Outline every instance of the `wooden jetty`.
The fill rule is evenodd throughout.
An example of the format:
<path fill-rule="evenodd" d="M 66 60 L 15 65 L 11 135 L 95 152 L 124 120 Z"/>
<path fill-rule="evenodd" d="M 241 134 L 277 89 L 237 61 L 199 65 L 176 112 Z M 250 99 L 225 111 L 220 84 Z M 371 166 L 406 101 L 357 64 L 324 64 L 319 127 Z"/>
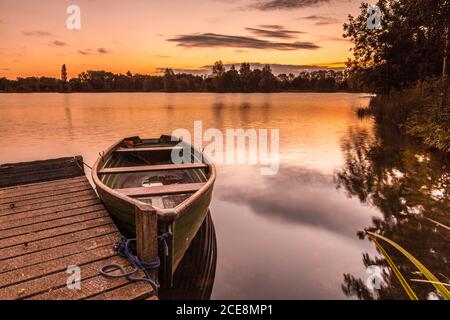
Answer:
<path fill-rule="evenodd" d="M 133 269 L 127 260 L 119 256 L 114 248 L 121 236 L 117 228 L 85 176 L 82 157 L 74 157 L 24 163 L 0 165 L 0 300 L 30 299 L 39 300 L 78 300 L 83 299 L 108 300 L 156 299 L 148 282 L 130 282 L 125 278 L 110 279 L 100 275 L 99 270 L 108 264 L 121 264 L 128 271 Z M 150 261 L 157 256 L 156 213 L 148 208 L 136 208 L 136 217 L 140 222 L 137 228 L 137 243 L 138 255 L 141 260 Z M 78 266 L 81 274 L 80 289 L 71 289 L 66 285 L 71 274 L 72 266 Z M 139 277 L 144 275 L 141 270 L 134 276 Z"/>

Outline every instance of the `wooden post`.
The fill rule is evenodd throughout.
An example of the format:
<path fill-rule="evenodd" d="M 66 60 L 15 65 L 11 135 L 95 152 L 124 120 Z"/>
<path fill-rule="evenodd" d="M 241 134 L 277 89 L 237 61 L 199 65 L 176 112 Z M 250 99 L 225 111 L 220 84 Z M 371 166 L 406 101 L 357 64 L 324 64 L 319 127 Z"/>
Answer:
<path fill-rule="evenodd" d="M 156 210 L 150 206 L 136 206 L 135 210 L 137 255 L 140 260 L 148 263 L 154 261 L 158 256 L 158 238 L 157 215 Z M 158 281 L 158 269 L 148 271 L 153 280 Z"/>

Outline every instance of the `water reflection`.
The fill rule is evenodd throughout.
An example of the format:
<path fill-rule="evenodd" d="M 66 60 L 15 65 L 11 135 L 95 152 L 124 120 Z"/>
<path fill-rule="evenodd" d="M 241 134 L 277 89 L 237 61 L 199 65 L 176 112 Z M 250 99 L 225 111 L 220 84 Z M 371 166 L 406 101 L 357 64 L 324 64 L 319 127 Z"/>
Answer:
<path fill-rule="evenodd" d="M 244 181 L 253 181 L 253 187 L 249 189 L 247 184 L 242 184 L 230 181 L 233 185 L 233 188 L 218 186 L 218 193 L 221 200 L 248 206 L 257 214 L 269 220 L 274 220 L 289 224 L 307 225 L 336 233 L 349 238 L 354 236 L 355 228 L 367 223 L 367 217 L 359 214 L 357 203 L 349 203 L 344 194 L 337 194 L 333 182 L 333 176 L 307 167 L 282 165 L 277 175 L 265 177 L 260 176 L 257 170 L 245 169 L 240 171 L 241 177 Z"/>
<path fill-rule="evenodd" d="M 426 218 L 430 218 L 450 227 L 449 193 L 450 189 L 450 163 L 448 155 L 427 150 L 422 146 L 384 127 L 377 126 L 372 134 L 366 130 L 351 129 L 342 144 L 342 151 L 345 156 L 345 163 L 340 171 L 335 174 L 338 187 L 344 188 L 350 197 L 357 197 L 361 203 L 378 208 L 383 217 L 373 219 L 372 224 L 367 226 L 367 230 L 383 235 L 399 244 L 413 255 L 433 273 L 441 282 L 449 283 L 449 258 L 450 232 L 444 228 L 438 227 Z M 407 297 L 395 275 L 386 268 L 387 263 L 383 257 L 371 257 L 366 252 L 363 256 L 363 263 L 365 267 L 376 265 L 383 268 L 383 282 L 380 290 L 373 292 L 367 288 L 365 280 L 349 274 L 344 275 L 343 291 L 346 295 L 363 299 L 399 299 Z M 386 244 L 384 247 L 406 279 L 416 278 L 423 279 L 414 266 L 397 251 Z M 408 282 L 421 300 L 435 295 L 433 285 L 424 283 Z M 365 239 L 365 232 L 358 232 L 358 238 Z"/>
<path fill-rule="evenodd" d="M 208 214 L 189 248 L 174 275 L 174 281 L 172 289 L 163 285 L 160 289 L 159 294 L 159 298 L 165 300 L 209 300 L 212 292 L 215 276 L 217 260 L 217 247 L 215 229 L 211 216 L 208 212 Z"/>
<path fill-rule="evenodd" d="M 217 166 L 218 175 L 214 190 L 211 209 L 217 233 L 218 251 L 212 298 L 219 299 L 333 299 L 349 298 L 341 289 L 343 273 L 348 273 L 357 279 L 364 279 L 366 270 L 361 262 L 361 254 L 366 251 L 371 257 L 379 255 L 371 242 L 358 240 L 354 233 L 372 225 L 374 221 L 385 221 L 386 206 L 380 196 L 380 205 L 368 205 L 367 197 L 359 189 L 365 190 L 365 180 L 373 168 L 374 164 L 406 157 L 398 154 L 405 151 L 392 137 L 386 138 L 375 159 L 362 160 L 364 165 L 373 163 L 356 175 L 360 180 L 342 180 L 342 189 L 336 189 L 335 172 L 342 172 L 344 176 L 351 177 L 353 173 L 352 160 L 341 147 L 343 137 L 352 142 L 348 129 L 354 127 L 353 134 L 368 145 L 348 148 L 370 156 L 380 143 L 379 133 L 374 134 L 372 121 L 359 121 L 355 114 L 356 107 L 368 105 L 368 98 L 358 94 L 332 93 L 224 94 L 190 93 L 133 93 L 77 94 L 64 95 L 44 94 L 0 94 L 0 134 L 5 152 L 0 154 L 0 163 L 27 161 L 81 154 L 87 164 L 92 164 L 97 158 L 99 152 L 125 136 L 157 137 L 163 133 L 170 133 L 177 128 L 193 129 L 194 121 L 203 120 L 203 129 L 216 128 L 224 132 L 229 128 L 255 129 L 280 128 L 280 170 L 278 175 L 262 177 L 259 173 L 259 166 L 245 165 L 229 165 Z M 425 157 L 419 167 L 428 165 L 434 181 L 442 174 L 444 161 L 433 155 L 430 164 Z M 411 208 L 421 204 L 424 199 L 413 195 L 409 198 Z M 414 187 L 408 186 L 402 192 L 407 194 Z M 355 194 L 347 198 L 347 187 Z M 394 167 L 403 172 L 399 165 L 393 163 Z M 440 197 L 435 189 L 431 195 Z M 349 187 L 360 183 L 362 187 Z M 362 158 L 357 154 L 355 162 Z"/>

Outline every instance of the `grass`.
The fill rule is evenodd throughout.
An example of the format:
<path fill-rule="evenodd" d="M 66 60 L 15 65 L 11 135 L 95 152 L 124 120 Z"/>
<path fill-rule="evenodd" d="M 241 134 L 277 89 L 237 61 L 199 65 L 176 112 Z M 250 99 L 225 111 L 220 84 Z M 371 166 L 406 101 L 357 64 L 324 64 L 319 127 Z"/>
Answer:
<path fill-rule="evenodd" d="M 420 280 L 420 282 L 424 282 L 432 284 L 436 289 L 442 296 L 445 300 L 450 300 L 450 291 L 445 287 L 449 285 L 443 283 L 436 278 L 425 266 L 406 250 L 399 245 L 395 242 L 385 237 L 372 232 L 366 231 L 369 236 L 379 249 L 386 259 L 389 265 L 400 282 L 408 296 L 412 300 L 418 300 L 417 296 L 407 282 L 394 263 L 392 259 L 376 239 L 384 240 L 383 241 L 389 244 L 406 257 L 420 272 L 428 280 Z M 418 282 L 416 278 L 410 281 Z"/>
<path fill-rule="evenodd" d="M 443 111 L 440 107 L 441 98 L 440 95 L 442 84 L 440 80 L 428 80 L 430 81 L 420 83 L 414 87 L 392 92 L 388 94 L 378 95 L 372 99 L 368 108 L 360 108 L 356 111 L 359 117 L 374 116 L 381 123 L 389 124 L 398 128 L 405 133 L 409 135 L 420 139 L 426 144 L 432 147 L 446 152 L 450 152 L 450 107 Z"/>

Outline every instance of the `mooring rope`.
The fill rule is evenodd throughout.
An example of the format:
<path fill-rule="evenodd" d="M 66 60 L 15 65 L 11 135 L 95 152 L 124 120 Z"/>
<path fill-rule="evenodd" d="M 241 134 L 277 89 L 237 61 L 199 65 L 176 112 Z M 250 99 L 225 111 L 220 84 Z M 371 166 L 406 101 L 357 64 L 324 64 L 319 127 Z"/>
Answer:
<path fill-rule="evenodd" d="M 132 253 L 131 244 L 136 242 L 136 239 L 129 239 L 122 237 L 120 241 L 114 246 L 120 256 L 128 260 L 134 268 L 131 272 L 127 272 L 123 266 L 118 264 L 112 264 L 104 266 L 100 270 L 101 275 L 107 278 L 120 278 L 124 277 L 131 282 L 144 281 L 149 283 L 153 289 L 156 296 L 160 286 L 158 282 L 150 277 L 147 271 L 159 268 L 160 266 L 160 258 L 157 256 L 153 261 L 147 262 L 140 260 L 137 256 Z M 167 241 L 173 235 L 169 232 L 167 232 L 158 237 L 158 240 L 163 243 L 165 256 L 169 255 Z M 146 275 L 143 277 L 138 277 L 132 276 L 142 269 Z M 120 274 L 115 275 L 108 272 L 120 271 Z"/>

